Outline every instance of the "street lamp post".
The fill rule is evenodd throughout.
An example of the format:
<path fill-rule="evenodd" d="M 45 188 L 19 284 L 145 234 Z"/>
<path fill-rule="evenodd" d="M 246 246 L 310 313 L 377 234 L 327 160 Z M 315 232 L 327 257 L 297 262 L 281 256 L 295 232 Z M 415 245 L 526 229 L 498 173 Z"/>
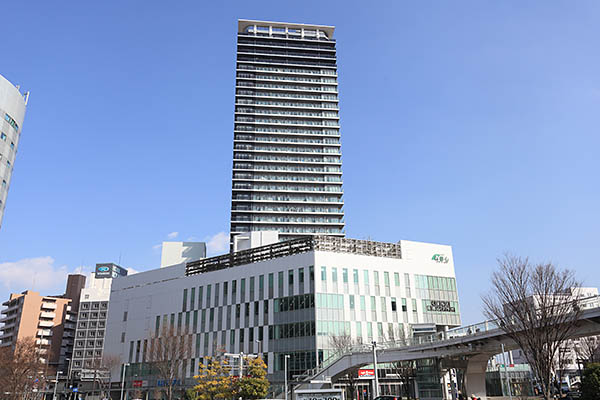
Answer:
<path fill-rule="evenodd" d="M 257 342 L 259 346 L 258 347 L 258 352 L 260 357 L 262 358 L 262 341 L 260 340 L 255 340 L 256 344 Z"/>
<path fill-rule="evenodd" d="M 56 400 L 56 395 L 58 383 L 58 378 L 59 374 L 62 374 L 62 371 L 57 370 L 55 382 L 53 394 L 53 400 Z"/>
<path fill-rule="evenodd" d="M 291 356 L 286 354 L 284 357 L 284 384 L 285 400 L 288 400 L 288 394 L 287 375 L 288 375 L 287 370 L 287 361 L 290 357 Z"/>
<path fill-rule="evenodd" d="M 123 363 L 123 369 L 121 387 L 121 392 L 120 399 L 123 400 L 124 396 L 124 390 L 125 374 L 126 368 L 130 365 L 129 363 L 125 363 L 124 365 Z"/>
<path fill-rule="evenodd" d="M 379 390 L 378 373 L 377 366 L 376 341 L 372 342 L 373 353 L 374 373 L 374 394 L 373 398 L 378 397 L 379 395 Z"/>

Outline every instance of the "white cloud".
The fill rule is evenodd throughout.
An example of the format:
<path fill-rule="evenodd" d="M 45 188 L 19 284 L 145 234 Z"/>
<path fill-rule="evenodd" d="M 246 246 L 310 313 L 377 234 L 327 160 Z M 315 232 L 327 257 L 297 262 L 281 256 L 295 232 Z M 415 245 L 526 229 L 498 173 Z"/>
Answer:
<path fill-rule="evenodd" d="M 162 247 L 162 242 L 161 244 L 157 244 L 153 246 L 152 247 L 153 250 L 159 252 L 161 251 Z"/>
<path fill-rule="evenodd" d="M 54 265 L 55 260 L 49 256 L 45 257 L 29 258 L 11 262 L 0 263 L 0 280 L 6 289 L 13 292 L 21 292 L 28 289 L 41 292 L 44 294 L 49 291 L 57 291 L 49 294 L 56 294 L 64 292 L 67 276 L 70 272 L 66 266 L 58 266 Z M 84 271 L 82 266 L 78 271 Z"/>
<path fill-rule="evenodd" d="M 216 234 L 205 239 L 207 247 L 207 255 L 212 255 L 225 252 L 229 249 L 229 234 L 224 232 L 220 232 Z"/>
<path fill-rule="evenodd" d="M 175 239 L 179 234 L 179 232 L 176 231 L 169 233 L 167 236 L 168 239 Z"/>

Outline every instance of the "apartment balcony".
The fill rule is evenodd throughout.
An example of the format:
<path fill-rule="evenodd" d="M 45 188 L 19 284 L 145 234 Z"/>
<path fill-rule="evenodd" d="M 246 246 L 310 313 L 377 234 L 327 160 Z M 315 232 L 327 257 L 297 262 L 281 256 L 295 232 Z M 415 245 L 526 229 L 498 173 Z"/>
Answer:
<path fill-rule="evenodd" d="M 344 203 L 342 199 L 308 199 L 304 198 L 300 199 L 287 198 L 277 199 L 254 199 L 241 195 L 234 194 L 232 201 L 233 203 L 237 202 L 246 203 L 260 203 L 283 204 L 304 204 L 327 205 L 343 205 Z"/>
<path fill-rule="evenodd" d="M 246 46 L 265 47 L 280 49 L 289 49 L 305 51 L 307 50 L 336 52 L 335 46 L 327 46 L 318 41 L 314 42 L 304 43 L 298 41 L 298 38 L 287 38 L 269 37 L 268 39 L 264 39 L 264 37 L 254 36 L 242 36 L 240 35 L 238 39 L 238 45 Z"/>
<path fill-rule="evenodd" d="M 77 326 L 73 323 L 67 322 L 65 322 L 63 326 L 66 331 L 66 329 L 70 330 L 74 330 L 76 327 Z"/>
<path fill-rule="evenodd" d="M 38 327 L 45 328 L 50 328 L 54 326 L 54 322 L 52 321 L 39 320 Z"/>
<path fill-rule="evenodd" d="M 1 311 L 1 314 L 6 314 L 15 311 L 19 308 L 20 305 L 18 301 L 12 300 L 14 301 L 8 301 L 3 303 L 2 305 L 6 307 L 8 307 Z"/>
<path fill-rule="evenodd" d="M 48 337 L 52 336 L 52 331 L 50 330 L 45 330 L 39 329 L 37 332 L 37 336 L 42 337 Z"/>
<path fill-rule="evenodd" d="M 342 185 L 341 179 L 334 181 L 315 180 L 305 179 L 295 179 L 297 180 L 289 179 L 267 179 L 252 177 L 247 177 L 239 176 L 232 179 L 234 183 L 237 182 L 252 182 L 255 184 L 264 184 L 262 183 L 271 184 L 296 184 L 319 185 L 323 185 L 325 184 L 330 185 L 334 184 Z"/>
<path fill-rule="evenodd" d="M 77 319 L 77 315 L 72 313 L 68 313 L 64 316 L 64 320 L 67 321 L 76 321 Z"/>
<path fill-rule="evenodd" d="M 335 212 L 327 211 L 320 211 L 288 210 L 279 211 L 269 210 L 264 209 L 258 210 L 254 209 L 246 210 L 234 208 L 232 210 L 232 214 L 236 214 L 240 213 L 243 214 L 255 214 L 266 214 L 289 215 L 325 215 L 340 216 L 344 216 L 344 212 L 340 210 Z"/>
<path fill-rule="evenodd" d="M 40 314 L 40 318 L 54 319 L 56 316 L 57 315 L 53 312 L 46 312 L 42 311 Z"/>
<path fill-rule="evenodd" d="M 0 319 L 0 323 L 3 323 L 7 324 L 16 321 L 18 314 L 14 313 L 16 314 L 7 315 L 1 318 Z"/>
<path fill-rule="evenodd" d="M 322 119 L 332 120 L 336 121 L 340 119 L 339 115 L 326 115 L 321 112 L 303 112 L 299 111 L 277 112 L 279 110 L 267 109 L 262 109 L 262 105 L 254 106 L 257 109 L 247 110 L 252 107 L 242 107 L 241 104 L 239 108 L 245 108 L 247 109 L 236 110 L 234 114 L 242 116 L 252 116 L 256 118 L 267 117 L 279 118 L 284 117 L 284 118 L 313 119 L 321 120 Z"/>
<path fill-rule="evenodd" d="M 306 110 L 314 111 L 312 110 L 327 111 L 339 111 L 339 109 L 334 103 L 325 103 L 328 105 L 323 105 L 323 103 L 319 101 L 315 102 L 308 102 L 304 101 L 300 103 L 296 100 L 293 102 L 281 102 L 276 101 L 264 102 L 259 99 L 236 99 L 236 105 L 241 106 L 260 106 L 258 107 L 277 110 L 281 109 Z M 240 95 L 244 97 L 248 95 Z"/>
<path fill-rule="evenodd" d="M 293 59 L 310 60 L 316 60 L 313 62 L 317 63 L 321 61 L 336 61 L 336 54 L 322 53 L 324 54 L 305 53 L 293 51 L 277 50 L 271 50 L 265 47 L 261 48 L 254 48 L 252 45 L 245 48 L 238 47 L 237 52 L 238 55 L 266 56 L 269 57 L 282 57 L 286 59 L 293 58 Z"/>
<path fill-rule="evenodd" d="M 11 330 L 10 332 L 2 331 L 4 332 L 0 333 L 0 341 L 1 339 L 3 343 L 6 343 L 15 333 L 15 332 Z"/>
<path fill-rule="evenodd" d="M 37 344 L 35 345 L 42 345 L 47 346 L 45 345 L 50 345 L 51 341 L 46 339 L 37 339 L 35 343 Z"/>
<path fill-rule="evenodd" d="M 57 306 L 57 304 L 56 303 L 46 302 L 42 302 L 41 309 L 46 310 L 56 310 Z"/>

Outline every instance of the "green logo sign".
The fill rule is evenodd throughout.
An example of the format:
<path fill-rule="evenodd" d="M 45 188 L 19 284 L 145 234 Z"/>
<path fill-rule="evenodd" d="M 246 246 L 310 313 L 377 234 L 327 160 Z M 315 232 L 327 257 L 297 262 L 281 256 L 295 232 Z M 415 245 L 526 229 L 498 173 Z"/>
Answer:
<path fill-rule="evenodd" d="M 432 260 L 433 260 L 438 263 L 448 263 L 450 259 L 443 254 L 434 254 L 432 258 Z"/>

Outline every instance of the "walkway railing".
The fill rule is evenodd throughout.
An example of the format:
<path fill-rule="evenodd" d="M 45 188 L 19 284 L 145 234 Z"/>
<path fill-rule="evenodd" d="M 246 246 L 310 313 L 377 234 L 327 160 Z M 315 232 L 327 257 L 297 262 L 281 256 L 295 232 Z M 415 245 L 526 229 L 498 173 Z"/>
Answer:
<path fill-rule="evenodd" d="M 439 343 L 456 338 L 465 337 L 500 329 L 497 320 L 488 320 L 483 322 L 461 327 L 454 328 L 444 332 L 440 332 L 428 335 L 414 337 L 402 338 L 401 339 L 377 343 L 377 349 L 387 349 L 400 350 L 427 344 Z M 372 352 L 372 344 L 356 344 L 348 347 L 340 351 L 334 353 L 320 363 L 320 365 L 307 371 L 302 375 L 308 378 L 316 376 L 321 372 L 345 356 L 350 356 L 354 354 L 363 354 Z M 582 311 L 600 308 L 600 296 L 594 296 L 586 298 L 580 299 L 577 304 Z"/>

